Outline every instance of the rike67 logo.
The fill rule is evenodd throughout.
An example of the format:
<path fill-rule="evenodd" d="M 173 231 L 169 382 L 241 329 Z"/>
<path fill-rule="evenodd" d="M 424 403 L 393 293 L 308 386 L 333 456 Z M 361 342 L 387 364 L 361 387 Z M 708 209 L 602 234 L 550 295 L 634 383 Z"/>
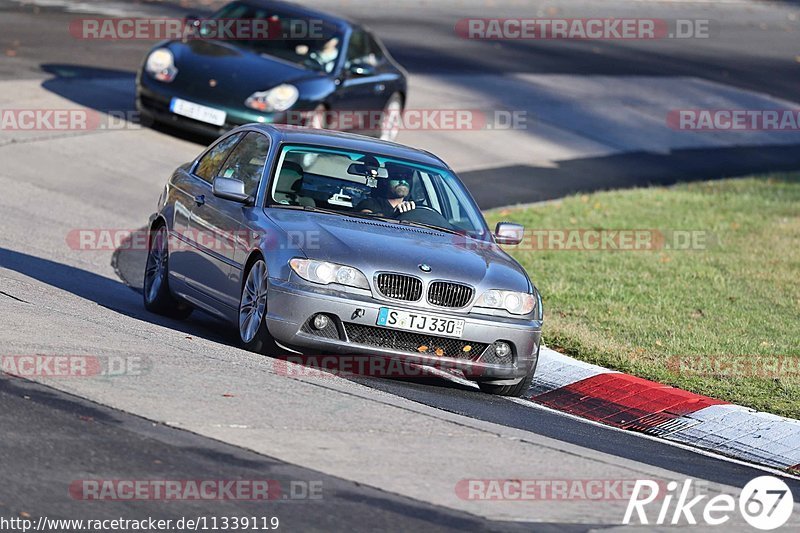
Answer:
<path fill-rule="evenodd" d="M 686 480 L 680 488 L 676 481 L 669 482 L 666 486 L 666 494 L 658 494 L 663 487 L 650 480 L 637 480 L 623 519 L 623 524 L 640 524 L 671 525 L 686 524 L 694 525 L 701 523 L 712 526 L 718 526 L 728 523 L 738 511 L 747 523 L 754 528 L 765 531 L 774 530 L 786 524 L 792 513 L 794 505 L 793 496 L 788 485 L 780 479 L 772 476 L 760 476 L 747 483 L 740 493 L 738 499 L 728 494 L 720 494 L 710 497 L 704 494 L 688 499 L 692 493 L 692 479 Z M 652 512 L 657 510 L 657 517 L 653 516 Z M 658 502 L 647 509 L 647 505 Z"/>

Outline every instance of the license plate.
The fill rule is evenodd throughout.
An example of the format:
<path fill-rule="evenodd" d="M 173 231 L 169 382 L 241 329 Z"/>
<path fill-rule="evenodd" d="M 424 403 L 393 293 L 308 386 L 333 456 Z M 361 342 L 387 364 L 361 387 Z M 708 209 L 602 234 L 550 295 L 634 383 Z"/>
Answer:
<path fill-rule="evenodd" d="M 170 105 L 170 109 L 173 113 L 204 122 L 219 126 L 224 125 L 226 118 L 226 112 L 221 110 L 177 98 L 173 98 Z"/>
<path fill-rule="evenodd" d="M 380 309 L 377 321 L 377 325 L 389 328 L 411 331 L 439 336 L 455 337 L 457 338 L 463 336 L 464 320 L 450 318 L 414 312 L 410 312 L 382 307 Z"/>

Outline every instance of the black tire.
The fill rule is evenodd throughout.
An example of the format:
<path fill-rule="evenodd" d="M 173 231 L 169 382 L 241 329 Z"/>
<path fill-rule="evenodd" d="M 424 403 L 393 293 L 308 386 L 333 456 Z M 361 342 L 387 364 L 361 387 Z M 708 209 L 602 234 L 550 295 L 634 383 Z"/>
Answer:
<path fill-rule="evenodd" d="M 240 340 L 243 348 L 263 355 L 274 356 L 282 355 L 284 351 L 277 344 L 267 328 L 265 318 L 267 311 L 267 296 L 266 292 L 267 286 L 267 272 L 266 265 L 263 259 L 258 259 L 250 265 L 245 273 L 240 296 L 238 328 Z M 249 322 L 245 316 L 249 316 Z"/>
<path fill-rule="evenodd" d="M 516 384 L 510 385 L 496 385 L 484 382 L 478 382 L 479 388 L 485 393 L 501 396 L 520 397 L 527 392 L 530 387 L 538 364 L 539 352 L 540 348 L 537 348 L 536 360 L 528 375 L 524 377 L 521 381 Z"/>
<path fill-rule="evenodd" d="M 145 308 L 149 311 L 161 315 L 179 319 L 186 319 L 194 309 L 189 305 L 176 299 L 169 290 L 169 266 L 168 262 L 169 258 L 168 248 L 169 244 L 167 228 L 162 224 L 153 229 L 150 234 L 147 258 L 145 268 L 143 290 L 143 300 Z"/>

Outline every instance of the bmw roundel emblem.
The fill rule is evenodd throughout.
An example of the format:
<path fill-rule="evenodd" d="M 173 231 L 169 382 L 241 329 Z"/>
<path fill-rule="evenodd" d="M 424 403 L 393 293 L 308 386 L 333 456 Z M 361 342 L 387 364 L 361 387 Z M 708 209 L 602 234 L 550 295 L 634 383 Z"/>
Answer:
<path fill-rule="evenodd" d="M 431 271 L 431 267 L 428 265 L 423 263 L 423 264 L 418 265 L 421 271 L 425 272 L 429 272 Z"/>

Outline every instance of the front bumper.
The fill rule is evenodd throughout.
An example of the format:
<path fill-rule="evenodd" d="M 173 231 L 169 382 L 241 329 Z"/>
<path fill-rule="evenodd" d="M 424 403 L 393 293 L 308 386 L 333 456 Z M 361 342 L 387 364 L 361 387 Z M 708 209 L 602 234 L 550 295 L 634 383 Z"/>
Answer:
<path fill-rule="evenodd" d="M 287 113 L 261 113 L 248 109 L 243 103 L 241 107 L 232 107 L 190 94 L 184 94 L 167 85 L 153 81 L 141 73 L 137 79 L 136 102 L 136 107 L 143 121 L 154 121 L 197 133 L 216 137 L 236 127 L 249 123 L 282 124 L 287 122 Z M 169 108 L 173 97 L 179 98 L 226 112 L 226 120 L 223 125 L 218 126 L 173 113 Z"/>
<path fill-rule="evenodd" d="M 423 365 L 457 369 L 463 372 L 467 378 L 499 384 L 509 384 L 519 381 L 535 368 L 541 336 L 541 321 L 472 315 L 407 307 L 401 302 L 381 302 L 359 294 L 341 293 L 323 286 L 313 286 L 309 283 L 279 280 L 270 278 L 266 324 L 272 336 L 279 342 L 308 355 L 376 355 Z M 429 334 L 424 335 L 376 326 L 380 307 L 421 312 L 466 320 L 462 339 L 437 338 Z M 314 330 L 309 324 L 312 317 L 320 313 L 327 315 L 334 326 L 321 331 Z M 494 354 L 493 343 L 500 340 L 512 345 L 512 355 L 501 359 Z M 435 342 L 444 347 L 442 355 L 428 352 L 423 353 L 413 348 L 416 339 L 421 346 L 432 348 Z M 462 351 L 465 345 L 473 349 L 468 352 Z"/>

